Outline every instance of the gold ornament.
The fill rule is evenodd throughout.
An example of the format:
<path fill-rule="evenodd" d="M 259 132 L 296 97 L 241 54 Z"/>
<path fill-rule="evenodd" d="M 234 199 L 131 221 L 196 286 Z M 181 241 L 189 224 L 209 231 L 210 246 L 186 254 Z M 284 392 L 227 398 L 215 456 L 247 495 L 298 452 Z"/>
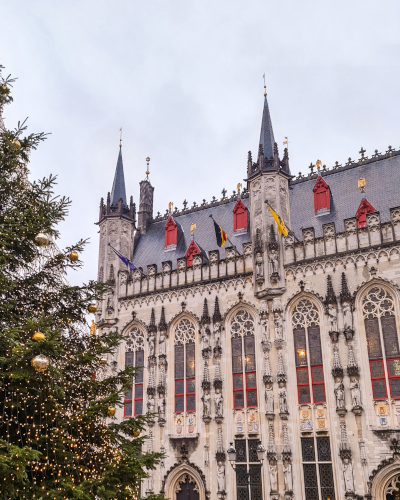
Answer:
<path fill-rule="evenodd" d="M 36 356 L 32 359 L 31 364 L 37 372 L 42 372 L 42 373 L 46 371 L 49 365 L 49 359 L 43 355 L 41 354 Z"/>
<path fill-rule="evenodd" d="M 116 412 L 116 408 L 114 407 L 108 407 L 107 413 L 108 417 L 112 417 L 114 416 Z"/>
<path fill-rule="evenodd" d="M 45 335 L 43 333 L 39 332 L 35 332 L 32 337 L 32 340 L 36 342 L 40 342 L 45 340 Z"/>
<path fill-rule="evenodd" d="M 3 85 L 2 88 L 5 92 L 5 94 L 8 94 L 9 92 L 9 88 L 5 85 Z"/>
<path fill-rule="evenodd" d="M 89 313 L 96 313 L 97 311 L 97 305 L 93 303 L 89 305 L 88 308 Z"/>
<path fill-rule="evenodd" d="M 135 437 L 135 438 L 139 436 L 140 434 L 140 430 L 135 430 L 133 433 L 133 437 Z"/>
<path fill-rule="evenodd" d="M 48 236 L 43 233 L 39 233 L 35 238 L 35 240 L 39 245 L 44 247 L 48 245 L 49 241 L 49 240 Z"/>
<path fill-rule="evenodd" d="M 12 143 L 15 150 L 16 148 L 16 150 L 20 149 L 21 145 L 19 141 L 17 140 L 13 140 Z"/>
<path fill-rule="evenodd" d="M 79 257 L 78 254 L 79 253 L 72 251 L 69 255 L 69 259 L 73 262 L 77 261 Z"/>

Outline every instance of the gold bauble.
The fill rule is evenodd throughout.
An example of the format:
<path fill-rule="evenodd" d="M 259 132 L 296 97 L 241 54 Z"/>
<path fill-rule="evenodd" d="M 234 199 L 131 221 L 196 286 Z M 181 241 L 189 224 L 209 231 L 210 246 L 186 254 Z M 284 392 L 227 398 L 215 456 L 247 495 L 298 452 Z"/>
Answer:
<path fill-rule="evenodd" d="M 39 233 L 35 238 L 35 240 L 39 245 L 44 247 L 48 245 L 49 241 L 49 240 L 48 236 L 43 233 Z"/>
<path fill-rule="evenodd" d="M 139 436 L 140 434 L 140 430 L 135 430 L 133 433 L 133 437 L 135 437 L 135 438 Z"/>
<path fill-rule="evenodd" d="M 7 95 L 9 92 L 9 88 L 5 85 L 3 85 L 2 88 L 5 92 Z"/>
<path fill-rule="evenodd" d="M 112 417 L 114 416 L 116 412 L 116 408 L 114 407 L 108 407 L 107 412 L 108 417 Z"/>
<path fill-rule="evenodd" d="M 88 308 L 89 313 L 96 313 L 97 311 L 97 305 L 93 303 L 89 305 Z"/>
<path fill-rule="evenodd" d="M 49 365 L 49 359 L 43 355 L 39 354 L 32 359 L 31 364 L 35 370 L 42 373 L 46 371 Z"/>
<path fill-rule="evenodd" d="M 69 255 L 69 259 L 73 262 L 77 261 L 79 257 L 78 254 L 79 253 L 72 251 Z"/>
<path fill-rule="evenodd" d="M 16 148 L 16 150 L 20 149 L 21 145 L 19 141 L 17 140 L 13 140 L 12 143 L 15 150 Z"/>
<path fill-rule="evenodd" d="M 40 342 L 45 340 L 45 335 L 43 333 L 39 332 L 35 332 L 32 337 L 32 340 L 36 342 Z"/>

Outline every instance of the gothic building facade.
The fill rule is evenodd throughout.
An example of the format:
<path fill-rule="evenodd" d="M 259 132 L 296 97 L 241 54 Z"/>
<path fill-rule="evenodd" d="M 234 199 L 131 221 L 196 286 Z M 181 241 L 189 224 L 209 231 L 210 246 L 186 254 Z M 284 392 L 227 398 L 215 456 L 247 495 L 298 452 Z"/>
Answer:
<path fill-rule="evenodd" d="M 361 147 L 360 158 L 329 169 L 318 161 L 307 176 L 291 176 L 287 149 L 280 158 L 265 95 L 260 140 L 256 162 L 248 153 L 246 187 L 230 196 L 223 190 L 221 199 L 168 210 L 165 215 L 153 214 L 154 189 L 148 177 L 141 181 L 138 213 L 132 198 L 127 203 L 121 148 L 111 194 L 101 201 L 99 219 L 100 237 L 98 279 L 113 284 L 112 292 L 99 304 L 96 321 L 100 332 L 116 327 L 126 338 L 109 362 L 114 368 L 127 364 L 140 367 L 116 419 L 148 412 L 155 414 L 147 433 L 147 449 L 165 452 L 165 458 L 143 484 L 142 495 L 163 492 L 170 500 L 273 499 L 337 500 L 342 499 L 398 499 L 400 484 L 400 314 L 400 198 L 396 181 L 400 171 L 400 152 L 392 148 L 368 156 Z M 280 235 L 266 200 L 291 230 L 287 237 Z M 218 249 L 211 214 L 230 239 Z M 108 244 L 130 259 L 136 268 L 130 272 Z M 258 458 L 265 447 L 264 460 Z"/>

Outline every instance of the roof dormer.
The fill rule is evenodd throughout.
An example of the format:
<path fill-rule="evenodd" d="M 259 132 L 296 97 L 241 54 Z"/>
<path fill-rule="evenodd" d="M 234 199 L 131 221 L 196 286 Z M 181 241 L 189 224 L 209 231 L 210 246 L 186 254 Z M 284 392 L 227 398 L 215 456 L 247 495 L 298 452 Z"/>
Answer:
<path fill-rule="evenodd" d="M 187 250 L 185 255 L 187 262 L 187 267 L 192 266 L 193 264 L 193 256 L 198 254 L 201 253 L 201 252 L 194 240 L 191 240 L 190 244 Z"/>
<path fill-rule="evenodd" d="M 247 209 L 239 197 L 233 210 L 233 223 L 234 233 L 238 234 L 247 232 L 248 222 L 248 213 Z"/>
<path fill-rule="evenodd" d="M 328 184 L 324 180 L 320 174 L 318 177 L 313 189 L 314 195 L 314 208 L 316 216 L 321 216 L 326 215 L 330 213 L 330 190 Z"/>
<path fill-rule="evenodd" d="M 365 227 L 366 223 L 366 217 L 368 213 L 376 212 L 376 209 L 368 202 L 366 198 L 363 198 L 356 213 L 357 225 L 358 229 L 359 228 Z"/>
<path fill-rule="evenodd" d="M 165 248 L 166 250 L 175 249 L 177 245 L 177 225 L 174 220 L 172 216 L 170 216 L 167 221 L 166 225 L 165 226 Z"/>

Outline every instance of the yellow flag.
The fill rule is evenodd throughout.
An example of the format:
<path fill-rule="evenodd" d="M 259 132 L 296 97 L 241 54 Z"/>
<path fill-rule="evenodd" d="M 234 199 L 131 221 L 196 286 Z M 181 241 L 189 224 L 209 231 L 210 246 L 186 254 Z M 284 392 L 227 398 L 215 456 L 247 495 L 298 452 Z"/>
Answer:
<path fill-rule="evenodd" d="M 273 217 L 277 224 L 278 228 L 278 233 L 286 237 L 287 235 L 288 237 L 288 231 L 283 220 L 277 213 L 273 211 L 271 207 L 268 205 L 269 208 Z"/>

